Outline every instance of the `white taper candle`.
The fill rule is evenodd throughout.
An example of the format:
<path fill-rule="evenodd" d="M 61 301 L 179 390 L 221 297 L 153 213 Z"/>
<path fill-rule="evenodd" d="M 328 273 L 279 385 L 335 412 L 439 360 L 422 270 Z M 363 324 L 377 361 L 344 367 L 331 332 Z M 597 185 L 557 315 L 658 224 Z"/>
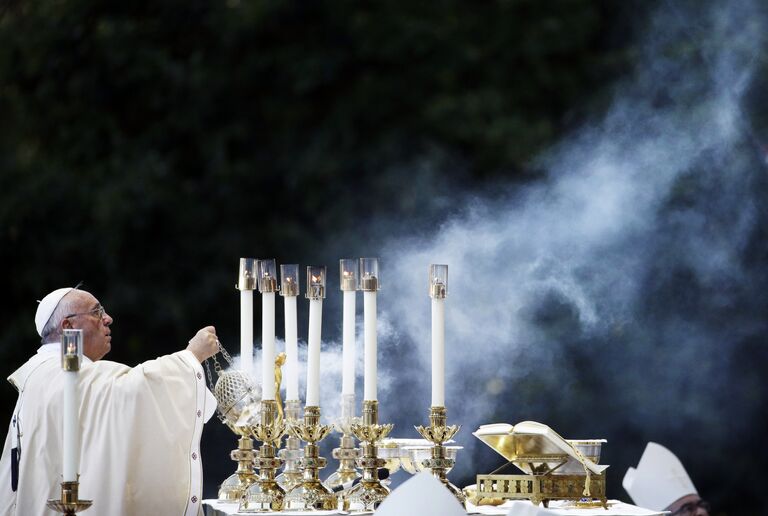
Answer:
<path fill-rule="evenodd" d="M 68 482 L 77 481 L 77 475 L 79 456 L 78 435 L 77 431 L 78 413 L 78 394 L 77 387 L 78 371 L 64 371 L 64 381 L 63 422 L 63 481 Z"/>
<path fill-rule="evenodd" d="M 354 394 L 355 390 L 355 317 L 356 291 L 343 291 L 343 364 L 342 395 Z"/>
<path fill-rule="evenodd" d="M 299 400 L 298 356 L 297 335 L 297 296 L 284 296 L 285 320 L 286 364 L 286 400 Z"/>
<path fill-rule="evenodd" d="M 79 417 L 78 384 L 78 377 L 83 348 L 83 334 L 81 329 L 65 329 L 62 334 L 61 345 L 61 352 L 63 375 L 62 432 L 62 476 L 64 482 L 74 482 L 78 480 L 79 458 L 80 452 L 78 426 Z"/>
<path fill-rule="evenodd" d="M 275 292 L 262 292 L 262 400 L 275 400 Z"/>
<path fill-rule="evenodd" d="M 307 374 L 306 401 L 306 406 L 319 406 L 320 399 L 319 394 L 320 358 L 321 327 L 322 323 L 322 299 L 309 299 L 309 322 L 308 345 Z"/>
<path fill-rule="evenodd" d="M 431 303 L 431 311 L 432 315 L 431 322 L 432 339 L 431 348 L 432 359 L 431 363 L 432 367 L 432 406 L 445 406 L 445 298 L 432 298 Z"/>
<path fill-rule="evenodd" d="M 364 291 L 364 401 L 377 401 L 377 291 Z"/>
<path fill-rule="evenodd" d="M 240 342 L 241 369 L 248 374 L 253 374 L 253 290 L 240 290 L 240 321 L 241 323 Z"/>

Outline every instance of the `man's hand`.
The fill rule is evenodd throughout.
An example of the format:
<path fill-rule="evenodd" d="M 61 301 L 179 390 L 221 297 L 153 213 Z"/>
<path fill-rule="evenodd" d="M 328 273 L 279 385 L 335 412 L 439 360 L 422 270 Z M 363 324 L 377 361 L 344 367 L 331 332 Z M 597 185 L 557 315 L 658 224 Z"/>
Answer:
<path fill-rule="evenodd" d="M 208 326 L 198 331 L 196 335 L 189 341 L 189 345 L 186 349 L 192 352 L 201 363 L 219 351 L 219 342 L 213 326 Z"/>

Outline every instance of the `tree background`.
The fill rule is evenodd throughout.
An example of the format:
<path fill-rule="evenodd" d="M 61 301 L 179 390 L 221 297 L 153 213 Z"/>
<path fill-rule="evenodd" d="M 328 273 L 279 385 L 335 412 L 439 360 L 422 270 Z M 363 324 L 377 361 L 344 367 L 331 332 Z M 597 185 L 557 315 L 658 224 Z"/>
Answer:
<path fill-rule="evenodd" d="M 0 359 L 8 375 L 37 348 L 32 322 L 36 299 L 55 288 L 83 281 L 114 317 L 112 360 L 133 364 L 181 349 L 200 326 L 213 323 L 230 349 L 237 348 L 239 308 L 233 285 L 239 256 L 275 257 L 279 263 L 326 263 L 333 272 L 338 257 L 375 255 L 382 241 L 396 234 L 427 234 L 458 210 L 457 196 L 489 196 L 546 180 L 546 171 L 536 156 L 601 113 L 612 97 L 612 85 L 629 71 L 640 52 L 638 40 L 660 2 L 552 1 L 440 2 L 319 2 L 156 0 L 151 2 L 39 1 L 5 1 L 0 9 L 0 263 L 6 272 L 7 297 L 0 334 Z M 720 461 L 683 456 L 700 491 L 715 504 L 716 514 L 756 514 L 765 477 L 761 464 L 748 462 L 752 448 L 761 448 L 767 420 L 762 416 L 746 443 L 711 443 Z M 232 468 L 227 455 L 235 440 L 214 420 L 204 434 L 205 494 L 209 498 Z M 635 464 L 649 435 L 631 429 L 610 437 L 609 496 L 628 499 L 620 485 L 626 467 Z M 764 384 L 753 367 L 765 363 L 765 333 L 760 329 L 742 363 L 751 396 L 765 401 Z M 750 252 L 757 283 L 765 284 L 765 225 L 760 225 Z M 570 397 L 599 398 L 600 387 L 586 367 Z M 761 132 L 761 94 L 749 96 L 752 138 Z M 3 413 L 10 414 L 16 397 L 11 385 L 1 386 Z M 557 406 L 539 407 L 542 422 L 556 418 Z M 764 83 L 764 57 L 760 57 L 756 84 Z M 339 327 L 326 323 L 324 335 L 338 335 Z M 516 422 L 500 408 L 497 419 Z M 474 482 L 467 476 L 455 479 L 459 486 Z M 306 334 L 306 317 L 300 317 L 300 335 Z M 697 49 L 677 48 L 673 53 L 690 54 Z M 766 307 L 762 298 L 752 308 Z"/>

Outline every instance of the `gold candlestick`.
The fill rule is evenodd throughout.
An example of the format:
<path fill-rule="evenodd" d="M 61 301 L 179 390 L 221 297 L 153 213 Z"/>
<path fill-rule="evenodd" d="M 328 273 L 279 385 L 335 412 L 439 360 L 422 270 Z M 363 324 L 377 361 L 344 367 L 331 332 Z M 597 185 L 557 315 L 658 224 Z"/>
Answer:
<path fill-rule="evenodd" d="M 383 467 L 385 461 L 377 457 L 377 450 L 376 443 L 387 436 L 393 428 L 392 424 L 378 424 L 378 401 L 367 400 L 363 401 L 363 419 L 362 424 L 352 424 L 352 432 L 362 443 L 362 456 L 356 463 L 363 471 L 362 480 L 348 492 L 344 498 L 343 509 L 357 512 L 375 510 L 389 493 L 389 489 L 382 485 L 378 477 L 378 468 Z"/>
<path fill-rule="evenodd" d="M 286 439 L 284 448 L 279 451 L 278 456 L 283 460 L 284 466 L 283 472 L 276 479 L 278 483 L 287 493 L 294 487 L 302 482 L 303 473 L 301 467 L 301 459 L 304 455 L 300 445 L 300 439 L 289 433 Z M 285 412 L 286 422 L 289 428 L 293 424 L 299 423 L 301 418 L 301 404 L 299 400 L 287 400 L 285 403 Z"/>
<path fill-rule="evenodd" d="M 339 460 L 339 467 L 325 482 L 332 490 L 361 477 L 355 466 L 357 461 L 360 457 L 360 450 L 355 445 L 352 435 L 352 425 L 360 423 L 360 419 L 354 416 L 354 406 L 355 398 L 354 394 L 342 395 L 342 415 L 335 425 L 336 429 L 342 434 L 339 447 L 334 449 L 332 453 L 333 458 Z"/>
<path fill-rule="evenodd" d="M 239 436 L 238 448 L 230 453 L 231 459 L 237 463 L 237 470 L 224 481 L 219 488 L 218 499 L 222 501 L 239 501 L 248 487 L 258 479 L 252 466 L 258 455 L 251 438 L 253 421 L 257 416 L 259 409 L 260 390 L 245 373 L 238 371 L 223 371 L 215 355 L 210 359 L 214 364 L 214 368 L 218 377 L 213 390 L 217 403 L 218 418 L 234 433 Z M 227 363 L 232 364 L 231 356 L 219 342 L 220 351 Z M 208 359 L 205 363 L 209 384 L 214 385 Z"/>
<path fill-rule="evenodd" d="M 275 456 L 276 450 L 285 431 L 285 423 L 278 413 L 278 406 L 276 400 L 261 400 L 261 423 L 252 426 L 252 432 L 255 437 L 262 442 L 256 462 L 259 470 L 259 478 L 250 486 L 246 490 L 240 502 L 239 512 L 260 512 L 279 511 L 283 509 L 285 492 L 275 480 L 275 470 L 280 467 L 282 460 Z"/>
<path fill-rule="evenodd" d="M 92 504 L 92 500 L 79 500 L 79 481 L 61 482 L 61 499 L 49 499 L 46 504 L 49 509 L 62 513 L 69 516 L 88 509 Z"/>
<path fill-rule="evenodd" d="M 218 499 L 221 501 L 240 501 L 247 488 L 253 484 L 258 478 L 254 470 L 254 464 L 258 456 L 258 451 L 253 449 L 253 442 L 251 437 L 242 433 L 251 430 L 243 427 L 236 428 L 231 425 L 227 425 L 232 431 L 241 435 L 238 441 L 238 448 L 231 451 L 230 455 L 231 459 L 237 463 L 237 467 L 236 472 L 229 476 L 221 485 L 218 492 Z"/>
<path fill-rule="evenodd" d="M 303 469 L 303 481 L 290 490 L 286 497 L 286 508 L 290 510 L 332 510 L 337 508 L 337 498 L 319 479 L 318 470 L 324 468 L 327 462 L 325 458 L 319 456 L 319 449 L 317 444 L 329 434 L 331 430 L 330 425 L 320 425 L 320 406 L 306 406 L 303 423 L 297 423 L 289 425 L 289 432 L 296 437 L 307 443 L 304 449 L 304 456 L 301 461 Z"/>
<path fill-rule="evenodd" d="M 246 489 L 258 479 L 254 469 L 254 463 L 258 456 L 258 452 L 254 448 L 252 438 L 252 420 L 256 415 L 257 400 L 260 396 L 258 389 L 253 386 L 249 377 L 239 371 L 224 372 L 215 357 L 213 357 L 214 365 L 218 378 L 214 390 L 214 394 L 218 402 L 219 419 L 234 433 L 239 436 L 238 448 L 230 453 L 231 459 L 237 463 L 237 470 L 222 483 L 218 492 L 218 499 L 222 501 L 239 501 L 244 494 Z M 231 364 L 227 353 L 222 346 L 221 351 Z M 210 369 L 208 373 L 210 379 Z"/>
<path fill-rule="evenodd" d="M 430 424 L 428 427 L 420 426 L 415 427 L 418 432 L 426 439 L 435 444 L 431 449 L 431 458 L 423 460 L 423 466 L 431 470 L 433 476 L 442 482 L 446 487 L 459 501 L 463 505 L 465 501 L 462 491 L 448 481 L 445 471 L 453 466 L 454 460 L 446 457 L 446 452 L 443 443 L 451 439 L 460 429 L 460 425 L 447 426 L 447 411 L 445 407 L 441 406 L 431 406 L 429 416 Z"/>

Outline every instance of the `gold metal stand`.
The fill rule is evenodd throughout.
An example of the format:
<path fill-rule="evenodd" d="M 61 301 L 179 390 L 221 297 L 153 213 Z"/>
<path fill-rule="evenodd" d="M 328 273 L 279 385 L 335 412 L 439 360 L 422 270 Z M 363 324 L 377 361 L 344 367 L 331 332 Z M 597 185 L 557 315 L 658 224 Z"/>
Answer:
<path fill-rule="evenodd" d="M 352 432 L 362 443 L 362 457 L 356 462 L 363 471 L 362 480 L 349 491 L 344 498 L 343 505 L 344 510 L 356 512 L 375 510 L 389 493 L 389 489 L 382 485 L 378 477 L 378 468 L 383 466 L 385 461 L 377 457 L 377 450 L 376 443 L 387 436 L 393 428 L 392 424 L 378 424 L 378 401 L 366 400 L 363 403 L 363 419 L 362 424 L 352 424 Z"/>
<path fill-rule="evenodd" d="M 551 500 L 570 500 L 578 507 L 607 507 L 605 471 L 596 467 L 600 451 L 588 458 L 571 442 L 565 440 L 552 429 L 536 422 L 535 432 L 523 428 L 525 423 L 495 432 L 484 433 L 479 430 L 474 435 L 509 461 L 487 475 L 477 475 L 476 488 L 467 494 L 477 506 L 484 499 L 502 503 L 507 500 L 529 499 L 535 505 L 542 503 L 546 508 Z M 509 465 L 513 465 L 525 474 L 501 474 Z"/>
<path fill-rule="evenodd" d="M 240 371 L 223 371 L 215 355 L 212 359 L 218 378 L 213 391 L 218 403 L 218 417 L 232 432 L 239 436 L 238 448 L 230 453 L 231 459 L 237 463 L 237 470 L 224 481 L 219 488 L 218 497 L 220 501 L 239 501 L 245 491 L 257 478 L 253 466 L 258 455 L 254 448 L 251 437 L 252 431 L 251 422 L 258 408 L 259 390 L 253 385 L 249 377 Z M 232 363 L 231 357 L 220 344 L 220 350 L 227 362 Z M 210 369 L 206 360 L 206 367 L 209 383 L 213 384 Z"/>
<path fill-rule="evenodd" d="M 479 503 L 483 498 L 503 501 L 507 500 L 528 499 L 535 505 L 542 503 L 546 508 L 551 500 L 568 500 L 576 502 L 576 506 L 608 508 L 605 487 L 605 474 L 587 476 L 581 475 L 560 475 L 548 473 L 540 475 L 513 475 L 501 474 L 477 475 L 477 489 L 472 503 Z M 589 487 L 585 487 L 588 481 Z"/>
<path fill-rule="evenodd" d="M 351 482 L 360 477 L 360 475 L 355 466 L 356 460 L 360 458 L 360 450 L 356 448 L 352 434 L 352 424 L 360 424 L 360 419 L 354 416 L 354 406 L 355 398 L 354 394 L 349 394 L 342 397 L 342 413 L 340 418 L 335 425 L 336 429 L 342 434 L 339 447 L 334 449 L 332 453 L 333 458 L 339 460 L 339 468 L 324 482 L 332 489 L 334 489 Z"/>
<path fill-rule="evenodd" d="M 259 451 L 259 455 L 256 461 L 259 471 L 259 478 L 250 486 L 246 490 L 240 502 L 239 512 L 266 512 L 282 510 L 284 504 L 285 492 L 275 480 L 275 470 L 280 467 L 282 460 L 275 456 L 276 450 L 285 431 L 285 422 L 278 414 L 278 406 L 276 400 L 261 400 L 261 422 L 253 426 L 252 431 L 254 436 L 263 443 Z"/>
<path fill-rule="evenodd" d="M 431 470 L 433 476 L 442 482 L 446 487 L 459 501 L 463 505 L 465 502 L 465 497 L 461 490 L 449 482 L 446 476 L 446 471 L 454 466 L 454 460 L 446 457 L 446 450 L 443 444 L 451 439 L 460 429 L 460 425 L 447 426 L 447 411 L 445 407 L 441 406 L 432 406 L 430 409 L 429 418 L 430 424 L 428 427 L 420 426 L 415 427 L 418 432 L 426 439 L 434 444 L 431 450 L 431 458 L 423 461 L 423 466 Z"/>
<path fill-rule="evenodd" d="M 79 485 L 79 481 L 61 482 L 61 499 L 49 499 L 46 504 L 49 509 L 68 515 L 74 515 L 87 509 L 92 506 L 92 500 L 80 500 L 78 495 Z"/>
<path fill-rule="evenodd" d="M 241 435 L 238 441 L 238 448 L 231 451 L 230 455 L 232 460 L 237 462 L 237 468 L 236 472 L 229 476 L 221 485 L 218 492 L 218 499 L 221 501 L 240 501 L 245 492 L 258 478 L 254 470 L 254 463 L 258 457 L 258 453 L 253 447 L 253 441 L 250 436 L 245 435 L 246 427 L 235 427 L 228 425 L 232 431 Z"/>
<path fill-rule="evenodd" d="M 319 456 L 319 449 L 317 444 L 329 434 L 331 430 L 330 425 L 320 425 L 320 406 L 306 406 L 303 423 L 290 424 L 289 430 L 291 434 L 307 443 L 304 449 L 304 456 L 301 461 L 303 469 L 303 481 L 290 490 L 286 497 L 286 508 L 290 510 L 332 510 L 337 508 L 337 500 L 335 494 L 319 481 L 318 470 L 324 468 L 327 462 L 325 458 Z"/>
<path fill-rule="evenodd" d="M 282 473 L 276 479 L 279 485 L 287 492 L 302 482 L 301 458 L 303 457 L 303 451 L 300 445 L 300 439 L 289 433 L 285 443 L 285 447 L 278 452 L 278 456 L 282 459 L 284 466 Z M 285 416 L 288 427 L 299 423 L 301 418 L 301 402 L 298 400 L 287 400 L 285 408 Z"/>

